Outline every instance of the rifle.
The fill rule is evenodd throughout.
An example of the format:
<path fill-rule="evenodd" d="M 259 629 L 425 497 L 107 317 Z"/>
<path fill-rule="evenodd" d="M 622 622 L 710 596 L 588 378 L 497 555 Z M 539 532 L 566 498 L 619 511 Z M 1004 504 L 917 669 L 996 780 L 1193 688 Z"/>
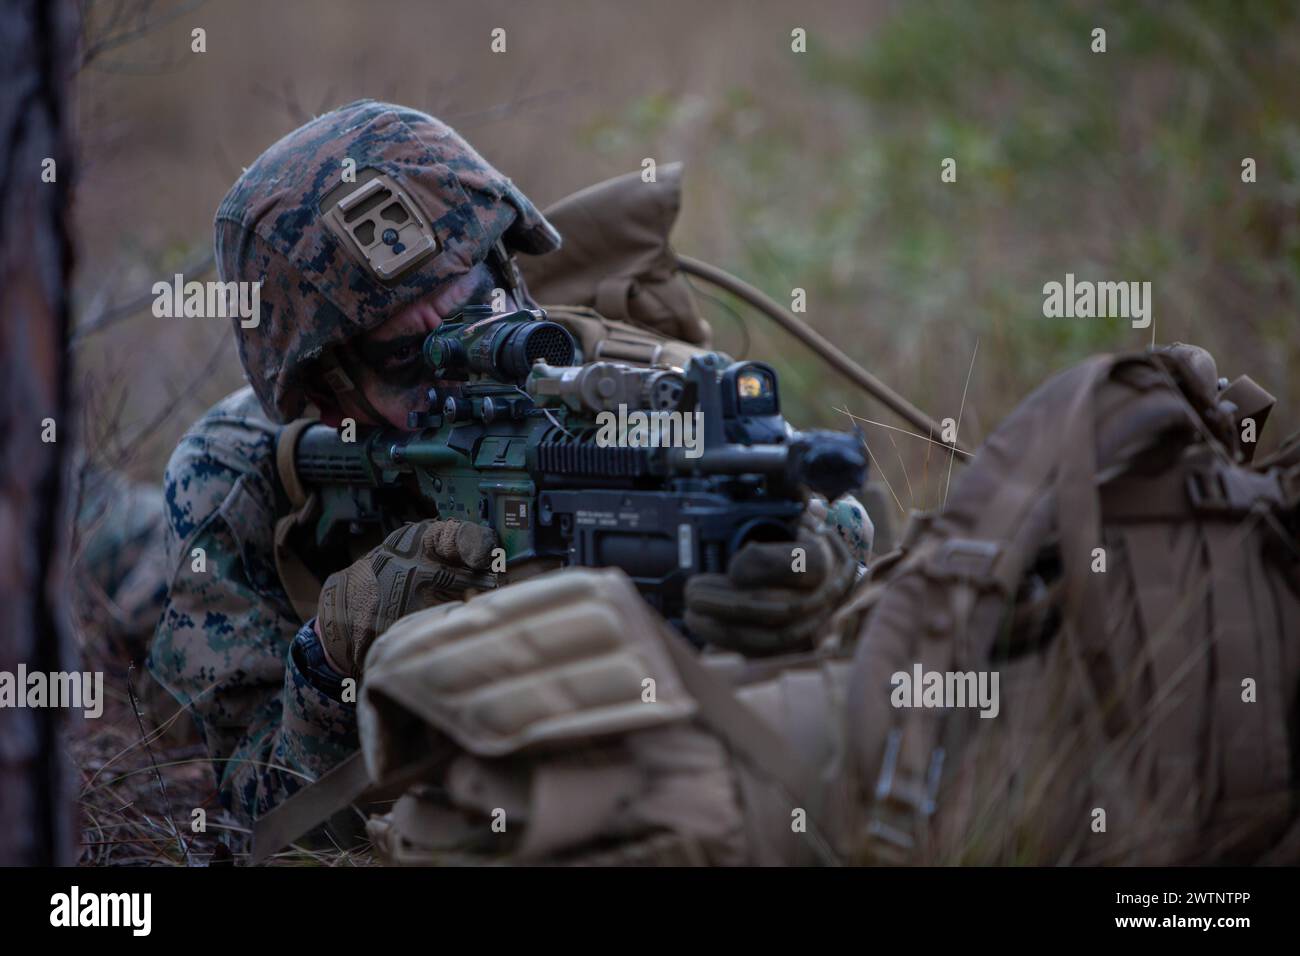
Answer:
<path fill-rule="evenodd" d="M 433 515 L 491 525 L 501 543 L 492 571 L 539 559 L 566 565 L 622 568 L 648 602 L 680 629 L 685 581 L 696 572 L 724 572 L 733 553 L 750 541 L 794 541 L 808 490 L 832 499 L 862 486 L 868 470 L 861 435 L 827 431 L 795 431 L 781 415 L 776 371 L 762 361 L 735 362 L 717 351 L 692 358 L 684 368 L 644 368 L 604 361 L 578 365 L 578 347 L 569 332 L 536 309 L 494 315 L 486 305 L 467 308 L 426 337 L 422 356 L 439 383 L 429 394 L 431 411 L 411 413 L 407 431 L 373 428 L 346 442 L 340 429 L 315 424 L 296 441 L 295 462 L 299 480 L 317 495 L 319 507 L 312 533 L 318 548 L 332 548 L 351 537 Z"/>

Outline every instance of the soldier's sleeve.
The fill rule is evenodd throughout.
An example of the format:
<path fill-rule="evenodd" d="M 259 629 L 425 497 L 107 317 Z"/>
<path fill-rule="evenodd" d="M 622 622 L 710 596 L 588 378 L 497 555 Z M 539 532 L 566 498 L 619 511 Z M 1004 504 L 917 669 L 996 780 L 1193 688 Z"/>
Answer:
<path fill-rule="evenodd" d="M 168 521 L 167 537 L 170 580 L 165 604 L 150 654 L 149 669 L 193 715 L 203 735 L 217 775 L 221 799 L 236 815 L 252 820 L 357 749 L 355 707 L 307 681 L 290 651 L 300 627 L 276 574 L 271 546 L 276 490 L 257 467 L 246 467 L 247 456 L 191 433 L 172 456 L 164 480 Z"/>

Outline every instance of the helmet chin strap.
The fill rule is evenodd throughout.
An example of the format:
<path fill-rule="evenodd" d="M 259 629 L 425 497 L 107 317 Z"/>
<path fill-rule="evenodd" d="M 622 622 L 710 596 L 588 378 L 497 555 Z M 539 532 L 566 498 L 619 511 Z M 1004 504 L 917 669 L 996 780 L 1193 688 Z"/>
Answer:
<path fill-rule="evenodd" d="M 516 263 L 506 248 L 503 241 L 498 239 L 489 252 L 488 259 L 503 286 L 511 295 L 518 309 L 530 307 L 531 301 Z"/>
<path fill-rule="evenodd" d="M 340 400 L 348 398 L 373 420 L 373 424 L 381 426 L 390 424 L 385 416 L 376 409 L 359 386 L 355 384 L 358 378 L 355 365 L 350 362 L 345 350 L 332 348 L 324 350 L 321 359 L 324 381 Z"/>

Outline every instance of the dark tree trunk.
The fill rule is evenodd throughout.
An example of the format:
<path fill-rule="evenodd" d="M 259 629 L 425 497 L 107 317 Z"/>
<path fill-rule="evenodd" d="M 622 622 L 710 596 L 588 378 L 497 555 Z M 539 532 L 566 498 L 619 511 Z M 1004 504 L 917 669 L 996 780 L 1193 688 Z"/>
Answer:
<path fill-rule="evenodd" d="M 72 173 L 70 81 L 74 71 L 76 20 L 71 0 L 10 0 L 0 13 L 0 390 L 0 634 L 0 671 L 16 674 L 20 662 L 30 671 L 71 670 L 65 571 L 67 524 L 63 503 L 64 467 L 72 439 L 68 384 L 69 286 L 73 261 L 68 208 Z M 73 803 L 61 735 L 64 712 L 56 709 L 0 708 L 0 865 L 72 864 Z M 53 183 L 42 180 L 45 159 L 55 160 Z M 43 441 L 44 420 L 54 420 L 54 442 Z"/>

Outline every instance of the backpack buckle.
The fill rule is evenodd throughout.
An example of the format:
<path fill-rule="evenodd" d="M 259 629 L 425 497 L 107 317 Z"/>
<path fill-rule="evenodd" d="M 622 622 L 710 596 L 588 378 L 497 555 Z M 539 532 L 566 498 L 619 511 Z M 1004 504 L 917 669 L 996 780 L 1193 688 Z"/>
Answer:
<path fill-rule="evenodd" d="M 945 755 L 943 747 L 936 747 L 931 751 L 924 780 L 899 773 L 897 765 L 903 732 L 895 727 L 889 733 L 874 796 L 871 818 L 866 829 L 867 837 L 877 855 L 886 858 L 911 853 L 916 847 L 916 828 L 918 821 L 926 820 L 934 814 Z"/>
<path fill-rule="evenodd" d="M 1277 476 L 1257 474 L 1238 469 L 1211 468 L 1190 470 L 1186 477 L 1187 494 L 1193 511 L 1203 514 L 1230 516 L 1245 515 L 1260 506 L 1276 506 L 1283 502 L 1282 488 Z"/>
<path fill-rule="evenodd" d="M 992 572 L 1003 551 L 1003 545 L 999 542 L 985 539 L 949 538 L 940 545 L 926 562 L 926 570 L 931 577 L 938 580 L 965 580 L 975 584 L 996 586 L 1000 583 Z"/>

